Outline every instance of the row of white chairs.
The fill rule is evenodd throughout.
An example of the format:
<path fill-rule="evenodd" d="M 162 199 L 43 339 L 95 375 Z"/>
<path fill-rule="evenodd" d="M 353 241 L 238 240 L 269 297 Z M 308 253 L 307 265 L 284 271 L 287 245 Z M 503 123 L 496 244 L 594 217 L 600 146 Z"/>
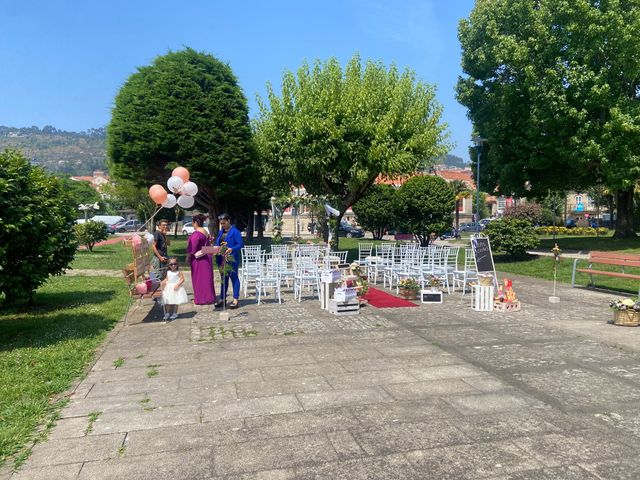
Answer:
<path fill-rule="evenodd" d="M 348 251 L 330 251 L 325 247 L 314 245 L 299 245 L 293 249 L 288 246 L 273 245 L 270 252 L 263 251 L 259 246 L 247 246 L 242 249 L 242 263 L 239 273 L 243 293 L 246 298 L 249 293 L 249 286 L 254 283 L 257 302 L 261 303 L 262 297 L 268 290 L 272 290 L 278 302 L 282 303 L 282 286 L 293 287 L 294 298 L 301 300 L 306 291 L 320 299 L 320 277 L 322 269 L 328 269 L 346 263 Z"/>
<path fill-rule="evenodd" d="M 398 293 L 400 281 L 411 277 L 420 284 L 423 290 L 431 277 L 435 277 L 448 293 L 460 288 L 464 296 L 470 282 L 477 281 L 477 269 L 472 249 L 467 247 L 460 253 L 461 247 L 437 246 L 421 247 L 417 244 L 402 244 L 398 246 L 391 244 L 375 244 L 363 242 L 359 244 L 359 262 L 366 267 L 369 281 L 375 285 L 382 276 L 383 287 L 395 288 Z M 462 254 L 462 262 L 458 261 Z"/>

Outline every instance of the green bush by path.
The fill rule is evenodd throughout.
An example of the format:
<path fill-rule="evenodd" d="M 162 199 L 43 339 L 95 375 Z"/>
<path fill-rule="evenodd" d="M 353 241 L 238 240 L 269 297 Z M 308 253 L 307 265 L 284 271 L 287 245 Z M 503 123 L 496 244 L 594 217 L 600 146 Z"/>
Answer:
<path fill-rule="evenodd" d="M 26 311 L 6 310 L 0 311 L 0 466 L 16 454 L 18 461 L 26 451 L 24 447 L 37 438 L 36 428 L 49 423 L 64 402 L 51 403 L 52 398 L 69 388 L 75 379 L 81 376 L 106 334 L 125 314 L 129 301 L 129 297 L 123 281 L 116 278 L 62 276 L 52 278 L 35 293 L 33 306 Z"/>

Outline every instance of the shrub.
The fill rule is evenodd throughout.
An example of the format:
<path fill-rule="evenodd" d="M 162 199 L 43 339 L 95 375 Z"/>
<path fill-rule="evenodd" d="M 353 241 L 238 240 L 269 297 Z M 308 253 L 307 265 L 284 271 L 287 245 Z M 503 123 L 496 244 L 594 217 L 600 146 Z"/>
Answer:
<path fill-rule="evenodd" d="M 606 235 L 608 232 L 608 228 L 600 227 L 596 229 L 591 227 L 576 227 L 574 228 L 546 226 L 544 227 L 535 227 L 535 233 L 539 235 L 554 235 L 552 234 L 561 235 L 585 236 Z"/>
<path fill-rule="evenodd" d="M 31 302 L 35 290 L 47 280 L 49 276 L 62 273 L 73 260 L 77 244 L 75 240 L 72 227 L 75 219 L 75 213 L 60 180 L 48 174 L 42 168 L 33 166 L 19 152 L 8 150 L 0 154 L 0 229 L 0 302 L 4 294 L 4 303 L 19 305 Z"/>
<path fill-rule="evenodd" d="M 513 218 L 504 218 L 490 222 L 483 232 L 489 237 L 494 250 L 503 252 L 515 257 L 521 257 L 526 255 L 526 250 L 535 248 L 539 245 L 539 241 L 536 236 L 536 231 L 530 222 Z"/>
<path fill-rule="evenodd" d="M 533 224 L 541 223 L 544 219 L 543 209 L 541 205 L 537 203 L 529 201 L 530 202 L 521 203 L 516 205 L 510 206 L 505 209 L 504 216 L 506 218 L 512 218 L 521 220 L 525 220 Z"/>
<path fill-rule="evenodd" d="M 78 243 L 85 246 L 92 252 L 94 245 L 98 242 L 107 239 L 108 235 L 107 228 L 103 222 L 95 221 L 88 221 L 81 224 L 76 224 L 74 227 L 75 236 Z"/>

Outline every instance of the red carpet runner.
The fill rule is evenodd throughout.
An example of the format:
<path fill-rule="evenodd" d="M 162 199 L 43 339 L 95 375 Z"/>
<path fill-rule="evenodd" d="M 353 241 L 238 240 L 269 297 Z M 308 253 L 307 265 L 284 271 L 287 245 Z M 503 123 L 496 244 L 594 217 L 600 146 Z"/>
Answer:
<path fill-rule="evenodd" d="M 369 285 L 368 293 L 361 298 L 368 300 L 369 305 L 379 308 L 413 307 L 418 307 L 415 303 L 392 295 Z"/>

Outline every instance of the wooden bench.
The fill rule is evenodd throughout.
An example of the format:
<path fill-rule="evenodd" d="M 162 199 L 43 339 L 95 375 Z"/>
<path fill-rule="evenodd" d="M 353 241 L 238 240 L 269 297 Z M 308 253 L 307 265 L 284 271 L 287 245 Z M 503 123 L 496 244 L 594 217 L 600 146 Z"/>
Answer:
<path fill-rule="evenodd" d="M 576 272 L 586 273 L 590 275 L 590 285 L 594 287 L 593 275 L 600 275 L 612 277 L 623 278 L 634 280 L 640 280 L 640 274 L 625 273 L 625 267 L 640 267 L 640 255 L 636 254 L 618 253 L 612 252 L 594 251 L 589 254 L 588 260 L 589 264 L 588 268 L 577 268 L 577 263 L 579 259 L 574 260 L 572 279 L 572 289 L 575 285 L 575 278 Z M 593 264 L 621 266 L 621 272 L 594 269 Z"/>

